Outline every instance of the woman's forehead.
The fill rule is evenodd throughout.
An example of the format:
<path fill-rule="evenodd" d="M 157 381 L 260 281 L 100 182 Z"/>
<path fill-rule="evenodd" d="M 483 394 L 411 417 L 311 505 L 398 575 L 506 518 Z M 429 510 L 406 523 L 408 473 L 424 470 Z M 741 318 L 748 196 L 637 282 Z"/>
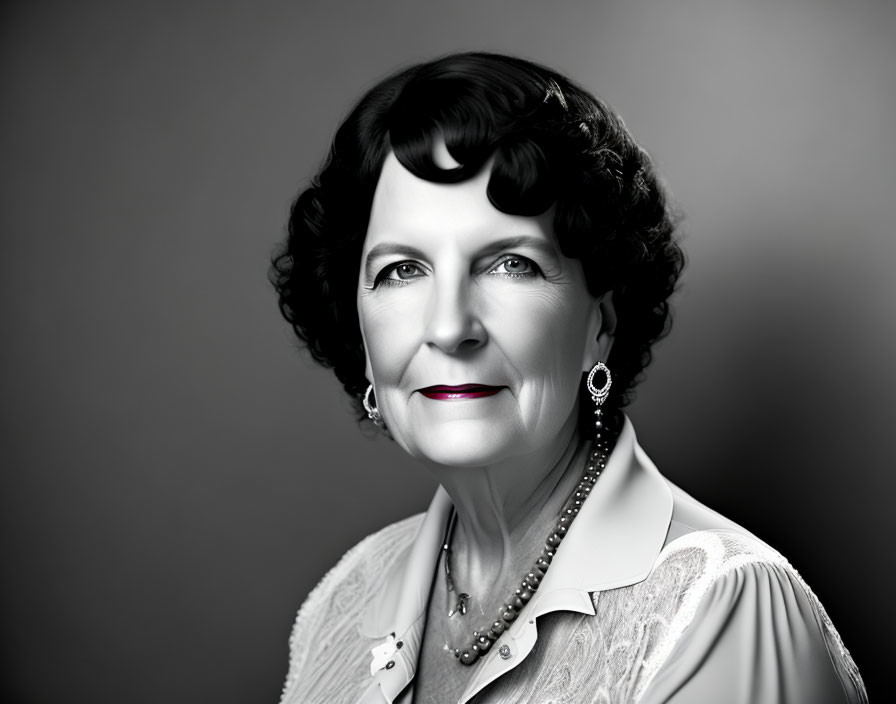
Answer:
<path fill-rule="evenodd" d="M 469 237 L 476 241 L 522 235 L 540 236 L 553 242 L 550 212 L 533 217 L 506 214 L 494 207 L 488 199 L 487 190 L 492 164 L 489 160 L 473 178 L 457 183 L 438 183 L 425 180 L 408 171 L 391 151 L 384 162 L 373 200 L 365 245 L 365 250 L 386 239 L 407 239 L 422 240 Z"/>

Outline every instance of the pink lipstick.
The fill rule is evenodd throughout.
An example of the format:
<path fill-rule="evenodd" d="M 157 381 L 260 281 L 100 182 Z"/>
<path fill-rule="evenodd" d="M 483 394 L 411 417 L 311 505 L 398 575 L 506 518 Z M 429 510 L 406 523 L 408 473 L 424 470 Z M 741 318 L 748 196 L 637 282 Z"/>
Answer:
<path fill-rule="evenodd" d="M 431 399 L 438 400 L 462 400 L 482 398 L 494 395 L 501 391 L 505 387 L 501 386 L 491 386 L 476 384 L 465 384 L 460 386 L 437 385 L 424 388 L 419 390 L 421 394 Z"/>

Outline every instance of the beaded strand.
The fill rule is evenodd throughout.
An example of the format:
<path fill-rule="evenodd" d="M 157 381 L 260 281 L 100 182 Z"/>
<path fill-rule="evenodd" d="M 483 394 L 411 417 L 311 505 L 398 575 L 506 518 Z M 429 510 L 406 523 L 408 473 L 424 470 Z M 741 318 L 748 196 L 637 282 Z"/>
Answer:
<path fill-rule="evenodd" d="M 525 605 L 531 600 L 548 571 L 556 552 L 605 466 L 610 452 L 610 441 L 605 432 L 602 409 L 598 408 L 595 412 L 596 437 L 583 475 L 561 513 L 556 524 L 546 540 L 542 552 L 505 604 L 499 609 L 498 617 L 488 629 L 474 630 L 471 644 L 466 649 L 448 648 L 461 664 L 468 666 L 476 663 L 480 657 L 488 652 L 493 644 L 508 629 Z M 449 545 L 451 532 L 450 528 L 442 549 L 446 551 L 446 574 L 450 575 L 448 564 Z M 454 586 L 449 577 L 449 590 Z M 470 598 L 466 593 L 462 597 Z"/>

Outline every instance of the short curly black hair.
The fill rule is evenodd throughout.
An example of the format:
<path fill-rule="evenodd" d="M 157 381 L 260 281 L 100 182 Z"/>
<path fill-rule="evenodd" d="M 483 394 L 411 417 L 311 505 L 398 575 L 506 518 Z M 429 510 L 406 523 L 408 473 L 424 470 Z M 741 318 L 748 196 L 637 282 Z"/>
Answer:
<path fill-rule="evenodd" d="M 450 55 L 402 70 L 381 81 L 366 94 L 339 127 L 322 169 L 298 196 L 292 208 L 286 241 L 273 255 L 269 277 L 278 294 L 280 310 L 316 361 L 332 369 L 361 412 L 360 398 L 368 385 L 356 303 L 356 291 L 362 250 L 374 194 L 385 157 L 391 149 L 407 170 L 431 182 L 452 183 L 470 179 L 493 157 L 487 193 L 491 203 L 503 213 L 529 216 L 542 214 L 554 205 L 553 228 L 563 254 L 581 259 L 589 290 L 596 298 L 611 290 L 618 323 L 608 365 L 614 374 L 610 400 L 618 408 L 631 401 L 632 389 L 651 358 L 651 345 L 669 331 L 669 302 L 685 262 L 676 237 L 677 224 L 647 153 L 636 144 L 621 120 L 604 103 L 561 75 L 545 67 L 515 57 L 479 52 Z M 445 170 L 433 161 L 433 143 L 441 137 L 458 166 Z"/>

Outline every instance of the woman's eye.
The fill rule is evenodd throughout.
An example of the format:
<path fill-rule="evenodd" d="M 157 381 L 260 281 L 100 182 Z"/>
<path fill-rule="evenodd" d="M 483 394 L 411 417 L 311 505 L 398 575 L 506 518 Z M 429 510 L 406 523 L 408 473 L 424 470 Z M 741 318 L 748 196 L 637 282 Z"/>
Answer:
<path fill-rule="evenodd" d="M 399 262 L 383 270 L 376 280 L 375 285 L 383 282 L 389 284 L 401 284 L 420 277 L 424 274 L 422 268 L 417 264 L 410 262 Z"/>
<path fill-rule="evenodd" d="M 538 274 L 538 268 L 532 261 L 524 257 L 516 256 L 508 256 L 499 262 L 489 273 L 508 276 L 532 276 Z"/>

